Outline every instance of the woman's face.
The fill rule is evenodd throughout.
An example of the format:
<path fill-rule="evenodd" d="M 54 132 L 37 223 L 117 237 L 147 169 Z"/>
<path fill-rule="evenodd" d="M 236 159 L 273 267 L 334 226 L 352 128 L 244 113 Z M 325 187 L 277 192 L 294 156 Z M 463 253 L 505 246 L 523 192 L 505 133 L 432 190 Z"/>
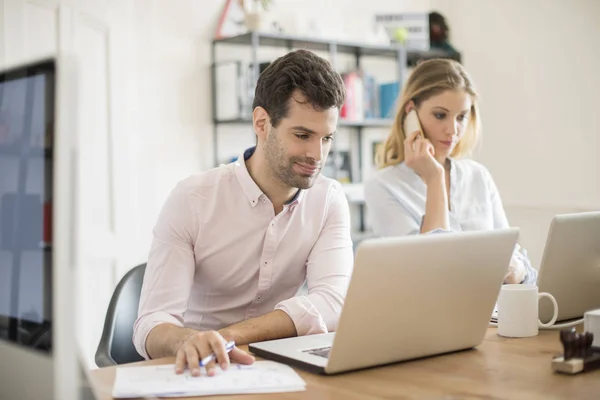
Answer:
<path fill-rule="evenodd" d="M 472 103 L 471 96 L 463 90 L 447 90 L 439 94 L 431 97 L 421 103 L 417 110 L 421 125 L 426 137 L 430 140 L 435 150 L 436 157 L 443 155 L 447 157 L 451 152 L 465 132 L 468 125 Z"/>

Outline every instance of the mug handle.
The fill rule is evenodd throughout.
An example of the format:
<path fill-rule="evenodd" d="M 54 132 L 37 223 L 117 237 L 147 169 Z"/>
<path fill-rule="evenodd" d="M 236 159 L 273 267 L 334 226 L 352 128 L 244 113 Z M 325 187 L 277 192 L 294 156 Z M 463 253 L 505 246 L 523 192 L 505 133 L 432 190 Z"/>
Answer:
<path fill-rule="evenodd" d="M 556 321 L 558 316 L 558 306 L 556 301 L 554 297 L 550 294 L 545 292 L 542 292 L 538 294 L 538 302 L 541 298 L 546 297 L 550 299 L 553 305 L 553 316 L 551 320 L 547 323 L 543 323 L 538 318 L 538 323 L 540 328 L 546 328 L 550 327 L 555 324 Z"/>

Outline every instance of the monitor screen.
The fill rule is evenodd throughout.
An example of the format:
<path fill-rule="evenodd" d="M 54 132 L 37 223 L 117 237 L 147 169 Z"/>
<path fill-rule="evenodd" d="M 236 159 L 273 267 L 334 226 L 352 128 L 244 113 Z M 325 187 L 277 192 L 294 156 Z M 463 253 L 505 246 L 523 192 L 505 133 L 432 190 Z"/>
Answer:
<path fill-rule="evenodd" d="M 54 61 L 45 61 L 0 73 L 0 339 L 45 351 L 51 351 L 52 297 L 52 212 L 53 150 L 55 67 Z"/>

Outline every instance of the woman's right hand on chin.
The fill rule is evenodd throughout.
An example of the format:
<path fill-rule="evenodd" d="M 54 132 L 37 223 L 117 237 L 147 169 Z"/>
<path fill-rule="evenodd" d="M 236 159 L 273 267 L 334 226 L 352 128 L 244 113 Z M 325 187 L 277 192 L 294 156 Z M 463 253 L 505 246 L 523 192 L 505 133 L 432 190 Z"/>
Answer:
<path fill-rule="evenodd" d="M 424 181 L 427 184 L 437 179 L 443 178 L 444 174 L 444 167 L 434 158 L 435 152 L 434 147 L 428 139 L 423 138 L 419 131 L 416 131 L 409 134 L 404 143 L 405 163 L 417 173 Z"/>

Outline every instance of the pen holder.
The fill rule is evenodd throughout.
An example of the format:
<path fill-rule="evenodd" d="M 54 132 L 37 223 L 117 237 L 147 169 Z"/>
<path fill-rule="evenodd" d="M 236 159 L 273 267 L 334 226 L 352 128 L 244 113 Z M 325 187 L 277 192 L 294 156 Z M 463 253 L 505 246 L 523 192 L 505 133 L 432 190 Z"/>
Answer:
<path fill-rule="evenodd" d="M 573 328 L 569 330 L 562 330 L 560 333 L 560 339 L 563 346 L 563 354 L 559 356 L 554 357 L 552 361 L 552 370 L 555 372 L 563 373 L 572 375 L 600 368 L 600 347 L 592 347 L 594 335 L 590 332 L 579 333 Z"/>

